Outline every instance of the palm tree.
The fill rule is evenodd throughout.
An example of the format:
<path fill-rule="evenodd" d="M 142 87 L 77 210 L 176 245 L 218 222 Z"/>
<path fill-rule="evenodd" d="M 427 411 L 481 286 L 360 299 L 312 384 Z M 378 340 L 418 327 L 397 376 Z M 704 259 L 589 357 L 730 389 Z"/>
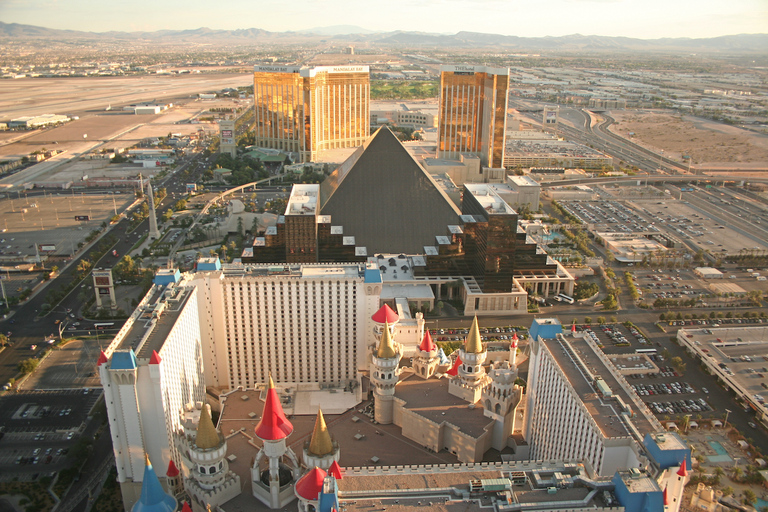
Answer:
<path fill-rule="evenodd" d="M 736 466 L 732 468 L 732 479 L 736 481 L 738 481 L 741 476 L 743 472 L 741 468 L 737 466 Z"/>

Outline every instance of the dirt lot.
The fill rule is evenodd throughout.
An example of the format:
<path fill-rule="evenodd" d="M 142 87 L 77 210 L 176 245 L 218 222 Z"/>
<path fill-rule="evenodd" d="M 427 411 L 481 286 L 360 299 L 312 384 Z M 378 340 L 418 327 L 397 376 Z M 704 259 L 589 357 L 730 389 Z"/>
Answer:
<path fill-rule="evenodd" d="M 618 122 L 612 126 L 612 131 L 624 137 L 633 132 L 632 141 L 655 150 L 664 150 L 666 156 L 682 161 L 682 155 L 691 155 L 694 166 L 707 166 L 726 167 L 737 164 L 741 167 L 765 168 L 768 163 L 768 136 L 760 135 L 735 127 L 713 122 L 700 118 L 652 112 L 615 111 L 611 114 Z"/>

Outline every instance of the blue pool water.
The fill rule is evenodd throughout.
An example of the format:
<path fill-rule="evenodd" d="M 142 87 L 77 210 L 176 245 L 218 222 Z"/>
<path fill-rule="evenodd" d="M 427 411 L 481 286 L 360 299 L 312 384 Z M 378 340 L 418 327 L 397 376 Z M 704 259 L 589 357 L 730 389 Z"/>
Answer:
<path fill-rule="evenodd" d="M 764 508 L 768 508 L 768 501 L 758 498 L 755 507 L 758 510 L 763 510 Z"/>
<path fill-rule="evenodd" d="M 724 448 L 719 442 L 715 441 L 709 441 L 708 443 L 715 451 L 718 455 L 727 455 L 727 451 Z"/>

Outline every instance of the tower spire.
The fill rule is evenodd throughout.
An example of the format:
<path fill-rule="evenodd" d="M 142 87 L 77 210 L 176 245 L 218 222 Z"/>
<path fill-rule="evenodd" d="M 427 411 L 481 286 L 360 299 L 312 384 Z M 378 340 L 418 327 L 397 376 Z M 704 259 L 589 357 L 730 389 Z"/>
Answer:
<path fill-rule="evenodd" d="M 157 221 L 154 202 L 152 185 L 150 180 L 148 180 L 147 189 L 147 196 L 149 211 L 149 231 L 148 238 L 151 239 L 155 239 L 155 240 L 160 238 Z"/>

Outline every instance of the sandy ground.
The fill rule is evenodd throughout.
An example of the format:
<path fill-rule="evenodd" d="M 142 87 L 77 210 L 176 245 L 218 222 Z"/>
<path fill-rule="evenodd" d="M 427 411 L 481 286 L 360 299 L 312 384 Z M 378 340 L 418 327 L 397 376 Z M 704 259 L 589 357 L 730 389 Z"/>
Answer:
<path fill-rule="evenodd" d="M 737 164 L 741 167 L 765 168 L 768 164 L 768 136 L 758 134 L 736 127 L 718 123 L 695 117 L 653 112 L 621 111 L 612 111 L 611 115 L 618 122 L 611 127 L 612 131 L 624 137 L 628 137 L 630 132 L 634 132 L 633 141 L 657 151 L 664 150 L 665 155 L 682 161 L 682 155 L 691 155 L 694 166 L 704 166 L 727 167 Z"/>
<path fill-rule="evenodd" d="M 109 106 L 116 110 L 125 105 L 138 102 L 167 101 L 184 98 L 188 100 L 199 93 L 211 92 L 225 88 L 252 85 L 254 80 L 249 72 L 241 74 L 195 74 L 172 76 L 157 75 L 121 77 L 67 78 L 4 80 L 0 82 L 0 111 L 3 119 L 49 113 L 79 115 L 88 112 L 102 112 Z"/>

